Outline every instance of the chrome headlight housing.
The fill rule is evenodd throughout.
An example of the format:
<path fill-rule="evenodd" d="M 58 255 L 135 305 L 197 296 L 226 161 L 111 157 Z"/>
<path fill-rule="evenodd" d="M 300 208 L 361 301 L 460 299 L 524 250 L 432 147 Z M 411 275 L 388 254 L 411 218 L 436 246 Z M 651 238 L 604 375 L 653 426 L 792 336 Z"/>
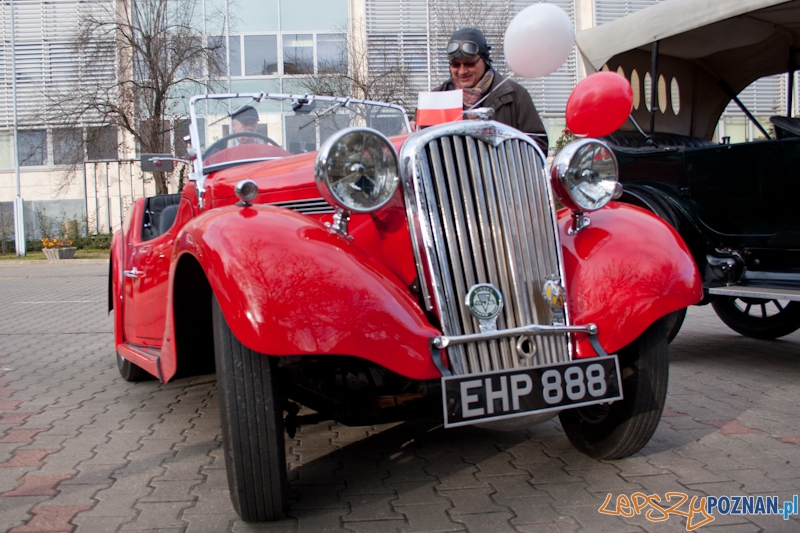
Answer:
<path fill-rule="evenodd" d="M 324 142 L 317 155 L 315 167 L 315 176 L 318 189 L 327 202 L 352 212 L 365 213 L 377 210 L 389 201 L 397 189 L 399 182 L 399 169 L 397 153 L 388 139 L 378 132 L 367 128 L 356 127 L 343 130 L 335 133 Z"/>
<path fill-rule="evenodd" d="M 582 139 L 566 145 L 556 156 L 552 164 L 551 179 L 554 190 L 562 203 L 571 210 L 580 212 L 593 211 L 601 208 L 621 195 L 622 187 L 618 180 L 618 167 L 616 157 L 606 144 L 595 139 Z"/>

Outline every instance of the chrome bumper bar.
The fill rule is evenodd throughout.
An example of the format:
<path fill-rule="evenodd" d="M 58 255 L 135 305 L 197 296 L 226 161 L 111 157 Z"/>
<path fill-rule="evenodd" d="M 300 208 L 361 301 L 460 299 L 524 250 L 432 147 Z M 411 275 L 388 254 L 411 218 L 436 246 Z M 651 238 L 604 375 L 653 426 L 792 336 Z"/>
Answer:
<path fill-rule="evenodd" d="M 498 339 L 512 337 L 538 335 L 554 335 L 566 333 L 586 333 L 591 339 L 596 339 L 598 329 L 595 324 L 591 323 L 584 326 L 561 326 L 531 325 L 502 330 L 493 331 L 457 336 L 441 336 L 432 338 L 431 342 L 434 347 L 438 349 L 444 349 L 450 346 Z"/>

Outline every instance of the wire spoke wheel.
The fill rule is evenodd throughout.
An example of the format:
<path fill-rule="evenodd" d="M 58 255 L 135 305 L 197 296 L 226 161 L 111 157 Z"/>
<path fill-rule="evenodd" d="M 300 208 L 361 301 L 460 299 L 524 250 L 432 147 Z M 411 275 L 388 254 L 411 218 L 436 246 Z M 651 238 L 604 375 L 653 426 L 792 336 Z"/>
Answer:
<path fill-rule="evenodd" d="M 717 297 L 711 302 L 715 312 L 724 323 L 733 330 L 745 336 L 762 339 L 775 339 L 789 334 L 800 328 L 800 303 L 777 299 L 768 299 L 748 297 Z"/>

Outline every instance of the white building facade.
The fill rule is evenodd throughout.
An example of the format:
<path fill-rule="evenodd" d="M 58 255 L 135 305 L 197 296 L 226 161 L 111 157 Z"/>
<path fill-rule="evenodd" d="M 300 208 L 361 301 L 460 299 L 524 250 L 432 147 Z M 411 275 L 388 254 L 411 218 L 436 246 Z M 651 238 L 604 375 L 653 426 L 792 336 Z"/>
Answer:
<path fill-rule="evenodd" d="M 90 232 L 106 232 L 118 228 L 125 212 L 135 198 L 154 193 L 154 186 L 142 178 L 135 149 L 119 131 L 105 130 L 99 132 L 117 141 L 84 148 L 80 140 L 103 125 L 87 119 L 79 128 L 66 129 L 51 120 L 47 109 L 79 70 L 87 68 L 85 59 L 75 54 L 70 40 L 86 10 L 115 7 L 117 0 L 0 0 L 0 238 L 6 235 L 15 197 L 24 199 L 25 230 L 29 238 L 37 238 L 37 211 L 54 220 L 88 216 Z M 489 39 L 496 68 L 503 74 L 509 74 L 502 53 L 502 30 L 516 13 L 534 2 L 526 0 L 305 0 L 300 8 L 295 0 L 202 0 L 204 12 L 217 12 L 227 17 L 227 33 L 200 27 L 209 42 L 227 42 L 227 79 L 218 80 L 221 88 L 235 92 L 306 93 L 304 78 L 336 67 L 336 54 L 350 43 L 362 43 L 367 59 L 363 66 L 373 75 L 386 67 L 386 61 L 398 62 L 408 70 L 412 86 L 404 98 L 407 105 L 415 107 L 414 91 L 433 89 L 450 75 L 442 49 L 454 28 L 471 25 L 483 28 Z M 564 128 L 564 108 L 571 89 L 584 76 L 573 53 L 563 67 L 545 78 L 519 81 L 529 90 L 548 130 L 551 146 Z M 610 21 L 663 0 L 547 0 L 565 10 L 578 30 Z M 781 76 L 752 85 L 739 98 L 760 118 L 785 110 L 786 82 Z M 731 137 L 734 142 L 758 137 L 736 106 L 732 106 L 721 123 L 717 134 Z M 91 65 L 99 81 L 115 77 L 115 57 L 109 57 L 107 63 Z M 263 127 L 278 127 L 283 134 L 305 143 L 289 117 L 287 122 Z M 185 119 L 185 106 L 175 105 L 173 140 L 181 138 L 179 123 Z M 87 163 L 75 169 L 65 164 L 79 149 Z"/>

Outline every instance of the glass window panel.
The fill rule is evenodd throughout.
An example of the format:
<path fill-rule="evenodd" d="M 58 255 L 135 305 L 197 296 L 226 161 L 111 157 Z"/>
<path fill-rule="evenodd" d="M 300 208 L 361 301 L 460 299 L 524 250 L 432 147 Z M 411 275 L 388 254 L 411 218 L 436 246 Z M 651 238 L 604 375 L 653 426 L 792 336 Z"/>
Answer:
<path fill-rule="evenodd" d="M 347 58 L 346 39 L 344 34 L 317 34 L 317 67 L 319 73 L 334 73 L 347 71 Z"/>
<path fill-rule="evenodd" d="M 300 9 L 296 0 L 280 0 L 281 8 L 281 29 L 285 31 L 340 30 L 347 27 L 349 14 L 348 0 L 305 0 Z"/>
<path fill-rule="evenodd" d="M 0 132 L 0 167 L 7 168 L 15 166 L 12 155 L 12 145 L 13 135 L 9 132 Z"/>
<path fill-rule="evenodd" d="M 238 0 L 230 3 L 231 18 L 235 21 L 235 31 L 248 32 L 278 31 L 278 24 L 278 0 Z"/>
<path fill-rule="evenodd" d="M 55 129 L 53 135 L 54 165 L 72 165 L 84 161 L 83 146 L 83 137 L 81 129 Z"/>
<path fill-rule="evenodd" d="M 183 139 L 189 136 L 190 124 L 190 120 L 186 119 L 176 121 L 174 132 L 175 153 L 177 157 L 186 158 L 187 154 L 188 143 Z M 198 132 L 200 139 L 200 144 L 202 150 L 205 146 L 205 119 L 202 117 L 198 117 Z"/>
<path fill-rule="evenodd" d="M 316 128 L 312 125 L 307 125 L 310 120 L 308 116 L 304 115 L 297 116 L 285 116 L 286 126 L 286 132 L 288 144 L 288 150 L 292 153 L 296 154 L 314 151 L 317 149 L 316 142 Z"/>
<path fill-rule="evenodd" d="M 284 74 L 290 75 L 303 74 L 313 74 L 313 38 L 312 34 L 285 34 L 283 37 L 283 58 Z"/>
<path fill-rule="evenodd" d="M 116 128 L 110 127 L 100 127 L 96 128 L 87 128 L 87 157 L 89 161 L 104 160 L 114 160 L 118 159 L 118 144 Z"/>
<path fill-rule="evenodd" d="M 236 35 L 231 35 L 229 39 L 230 45 L 230 72 L 231 76 L 242 76 L 241 65 L 241 47 L 240 36 Z"/>
<path fill-rule="evenodd" d="M 45 164 L 47 151 L 47 133 L 43 130 L 37 131 L 18 131 L 19 151 L 18 155 L 20 162 L 20 166 L 40 166 Z"/>
<path fill-rule="evenodd" d="M 278 70 L 277 63 L 277 35 L 244 35 L 245 75 L 266 75 L 277 74 Z"/>

